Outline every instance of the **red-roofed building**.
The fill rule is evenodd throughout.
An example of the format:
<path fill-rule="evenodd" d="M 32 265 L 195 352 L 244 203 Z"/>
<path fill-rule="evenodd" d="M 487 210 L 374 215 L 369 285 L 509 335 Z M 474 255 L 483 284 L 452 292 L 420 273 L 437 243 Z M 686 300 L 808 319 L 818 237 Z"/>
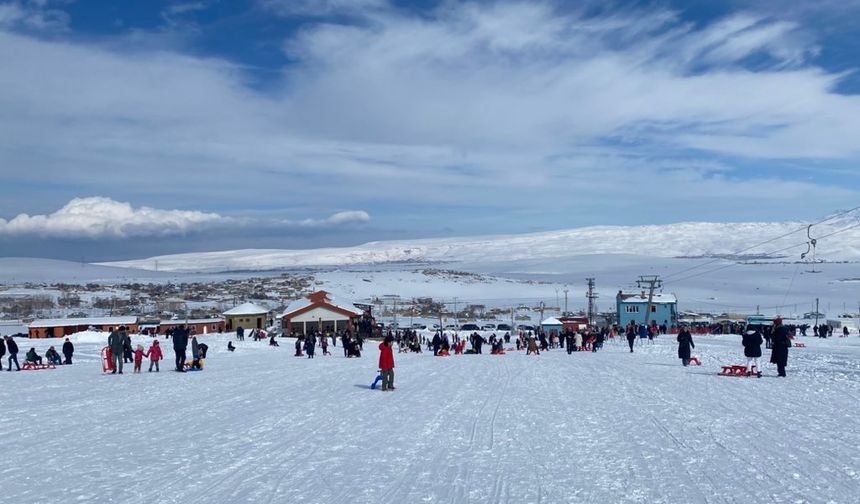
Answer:
<path fill-rule="evenodd" d="M 318 291 L 298 300 L 292 302 L 281 316 L 282 324 L 285 334 L 306 334 L 315 330 L 323 332 L 337 332 L 342 330 L 353 332 L 365 312 L 356 307 L 354 303 L 336 297 L 325 291 Z"/>

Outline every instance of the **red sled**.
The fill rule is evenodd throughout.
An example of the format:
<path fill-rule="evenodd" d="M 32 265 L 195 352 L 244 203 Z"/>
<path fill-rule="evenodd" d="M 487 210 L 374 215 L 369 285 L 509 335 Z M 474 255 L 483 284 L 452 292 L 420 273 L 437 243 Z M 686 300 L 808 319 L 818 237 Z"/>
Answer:
<path fill-rule="evenodd" d="M 34 370 L 51 369 L 55 369 L 55 365 L 51 363 L 45 364 L 37 364 L 33 362 L 25 362 L 22 366 L 21 370 Z"/>
<path fill-rule="evenodd" d="M 104 373 L 110 372 L 114 370 L 114 365 L 112 361 L 112 355 L 110 347 L 105 346 L 101 351 L 101 358 L 102 362 L 103 372 Z"/>
<path fill-rule="evenodd" d="M 805 343 L 794 342 L 794 347 L 799 348 L 806 348 L 806 347 Z"/>
<path fill-rule="evenodd" d="M 695 363 L 695 365 L 700 366 L 701 366 L 701 362 L 698 357 L 694 356 L 689 359 L 689 364 L 691 364 Z"/>
<path fill-rule="evenodd" d="M 749 375 L 748 370 L 746 366 L 740 365 L 731 365 L 729 366 L 721 366 L 721 371 L 719 374 L 722 376 L 730 376 L 745 377 Z"/>

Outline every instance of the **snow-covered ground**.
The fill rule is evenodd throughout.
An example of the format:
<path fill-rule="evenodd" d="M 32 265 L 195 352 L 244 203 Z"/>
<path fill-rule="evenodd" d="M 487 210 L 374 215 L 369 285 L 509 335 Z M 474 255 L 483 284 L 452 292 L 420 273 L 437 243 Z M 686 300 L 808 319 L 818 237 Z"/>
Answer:
<path fill-rule="evenodd" d="M 808 348 L 791 350 L 787 379 L 779 379 L 769 364 L 762 379 L 717 377 L 719 364 L 742 362 L 738 336 L 695 337 L 701 367 L 681 368 L 674 344 L 665 336 L 652 345 L 641 343 L 631 355 L 620 342 L 610 342 L 602 352 L 568 355 L 556 349 L 533 358 L 522 354 L 437 357 L 397 353 L 396 392 L 382 393 L 368 388 L 376 373 L 377 352 L 372 344 L 361 359 L 344 359 L 338 345 L 332 357 L 294 358 L 291 340 L 282 340 L 280 349 L 245 340 L 234 354 L 225 350 L 227 335 L 200 337 L 212 346 L 204 372 L 101 376 L 98 353 L 107 335 L 87 333 L 78 338 L 75 366 L 0 375 L 4 463 L 0 471 L 2 502 L 233 503 L 237 502 L 390 503 L 528 503 L 585 502 L 710 503 L 765 502 L 856 503 L 860 490 L 860 338 L 804 339 Z M 18 340 L 23 352 L 31 343 L 41 351 L 60 342 Z"/>

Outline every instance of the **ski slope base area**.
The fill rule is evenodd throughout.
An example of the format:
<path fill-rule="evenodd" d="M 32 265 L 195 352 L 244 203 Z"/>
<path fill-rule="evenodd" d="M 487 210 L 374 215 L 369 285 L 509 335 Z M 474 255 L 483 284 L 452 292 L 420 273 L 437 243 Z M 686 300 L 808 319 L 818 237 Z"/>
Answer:
<path fill-rule="evenodd" d="M 162 339 L 166 356 L 161 372 L 140 374 L 102 375 L 99 353 L 107 334 L 77 336 L 75 364 L 52 370 L 5 372 L 0 377 L 3 460 L 0 475 L 2 503 L 146 503 L 860 503 L 860 338 L 802 339 L 808 348 L 790 350 L 788 378 L 777 378 L 774 366 L 765 364 L 763 379 L 717 376 L 721 364 L 745 364 L 738 336 L 694 337 L 701 366 L 681 367 L 672 336 L 662 336 L 653 344 L 639 342 L 631 355 L 622 341 L 609 341 L 601 352 L 568 355 L 559 349 L 528 357 L 522 352 L 444 357 L 396 353 L 396 392 L 369 390 L 377 369 L 377 343 L 366 344 L 363 358 L 346 360 L 339 344 L 330 357 L 294 358 L 292 340 L 282 339 L 278 349 L 261 342 L 238 342 L 235 353 L 226 352 L 227 335 L 201 336 L 211 347 L 204 372 L 180 374 L 170 371 L 173 355 L 169 340 Z M 31 345 L 42 354 L 52 342 L 20 340 L 21 357 Z M 132 343 L 148 343 L 149 338 L 135 336 Z"/>

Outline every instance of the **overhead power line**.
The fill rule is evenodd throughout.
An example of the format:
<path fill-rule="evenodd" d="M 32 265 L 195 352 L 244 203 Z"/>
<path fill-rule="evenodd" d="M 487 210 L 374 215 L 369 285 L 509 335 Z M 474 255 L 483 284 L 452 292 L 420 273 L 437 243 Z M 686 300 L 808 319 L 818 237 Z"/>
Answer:
<path fill-rule="evenodd" d="M 839 212 L 828 217 L 819 220 L 811 224 L 808 224 L 789 232 L 763 241 L 734 252 L 730 255 L 738 255 L 787 237 L 802 231 L 806 231 L 810 226 L 819 225 L 826 222 L 860 209 L 860 205 L 853 208 Z M 692 266 L 664 276 L 663 279 L 666 280 L 690 271 L 722 261 L 724 258 L 716 258 L 700 264 Z M 787 250 L 801 246 L 808 242 L 803 243 L 782 249 L 781 251 Z M 837 233 L 832 233 L 818 238 L 819 240 Z M 847 230 L 860 225 L 860 224 L 844 229 Z M 766 253 L 771 254 L 779 252 L 779 251 L 778 251 Z"/>

